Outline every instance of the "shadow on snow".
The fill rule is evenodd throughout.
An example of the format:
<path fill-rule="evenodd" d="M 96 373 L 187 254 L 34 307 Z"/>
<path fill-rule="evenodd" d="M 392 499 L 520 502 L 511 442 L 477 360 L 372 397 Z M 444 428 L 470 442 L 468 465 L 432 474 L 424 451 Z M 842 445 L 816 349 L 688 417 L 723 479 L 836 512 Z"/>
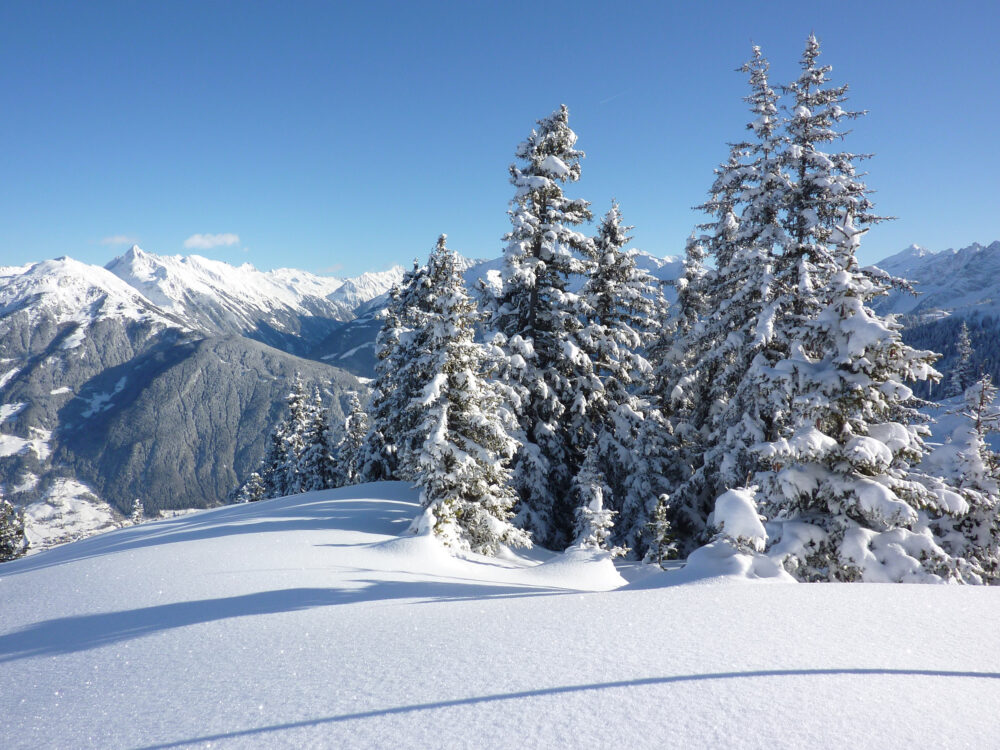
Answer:
<path fill-rule="evenodd" d="M 375 600 L 416 599 L 431 601 L 458 601 L 562 594 L 569 593 L 564 589 L 515 585 L 503 586 L 459 581 L 416 581 L 358 580 L 359 587 L 350 589 L 296 588 L 253 593 L 238 596 L 174 603 L 114 612 L 61 617 L 40 622 L 0 636 L 0 663 L 39 656 L 54 656 L 84 651 L 182 627 L 244 616 L 278 614 L 329 606 L 349 604 Z"/>
<path fill-rule="evenodd" d="M 275 732 L 374 718 L 461 706 L 617 688 L 625 688 L 717 680 L 798 676 L 905 676 L 959 678 L 1000 679 L 1000 673 L 919 669 L 862 668 L 819 668 L 815 669 L 788 669 L 679 675 L 554 687 L 417 704 L 284 723 L 197 737 L 147 746 L 142 750 L 161 750 L 190 744 L 254 736 Z"/>

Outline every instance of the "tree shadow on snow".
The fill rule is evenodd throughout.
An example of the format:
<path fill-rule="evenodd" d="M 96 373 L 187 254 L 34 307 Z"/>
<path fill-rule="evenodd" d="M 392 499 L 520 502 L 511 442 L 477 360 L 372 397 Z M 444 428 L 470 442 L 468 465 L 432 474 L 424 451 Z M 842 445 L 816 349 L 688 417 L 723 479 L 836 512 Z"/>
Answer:
<path fill-rule="evenodd" d="M 629 688 L 701 681 L 798 676 L 883 676 L 1000 679 L 1000 673 L 918 669 L 858 668 L 820 668 L 816 669 L 785 669 L 679 675 L 554 687 L 417 704 L 276 724 L 231 732 L 208 735 L 148 746 L 141 750 L 160 750 L 192 744 L 255 736 L 282 731 L 402 714 L 495 702 L 508 701 L 617 688 Z"/>
<path fill-rule="evenodd" d="M 138 525 L 98 535 L 4 564 L 3 573 L 5 577 L 75 561 L 147 547 L 246 534 L 298 531 L 336 530 L 398 536 L 404 531 L 420 509 L 415 503 L 403 500 L 342 498 L 315 499 L 313 492 L 302 495 L 247 505 L 228 506 L 192 515 Z"/>
<path fill-rule="evenodd" d="M 316 608 L 377 600 L 418 599 L 431 602 L 552 595 L 569 593 L 563 589 L 514 585 L 500 586 L 476 582 L 448 581 L 415 581 L 357 580 L 358 589 L 303 588 L 283 589 L 236 596 L 166 604 L 114 612 L 70 616 L 43 621 L 0 636 L 0 663 L 40 656 L 55 656 L 88 650 L 182 627 L 244 616 L 278 614 Z"/>

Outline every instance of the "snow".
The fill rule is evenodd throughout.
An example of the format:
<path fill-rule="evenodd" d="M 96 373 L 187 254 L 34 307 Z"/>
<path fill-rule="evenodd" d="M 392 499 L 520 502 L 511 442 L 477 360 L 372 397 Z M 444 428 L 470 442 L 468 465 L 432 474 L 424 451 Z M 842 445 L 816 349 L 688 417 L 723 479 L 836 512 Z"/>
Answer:
<path fill-rule="evenodd" d="M 763 551 L 768 536 L 758 514 L 754 497 L 754 489 L 735 489 L 727 491 L 717 498 L 714 511 L 709 520 L 709 525 L 717 528 L 729 538 L 747 540 L 758 551 Z"/>
<path fill-rule="evenodd" d="M 26 403 L 11 403 L 9 404 L 0 404 L 0 424 L 1 424 L 22 411 L 27 405 Z"/>
<path fill-rule="evenodd" d="M 63 386 L 58 388 L 57 388 L 50 391 L 50 395 L 58 395 L 67 394 L 72 392 L 71 388 L 67 386 Z"/>
<path fill-rule="evenodd" d="M 48 442 L 52 435 L 51 431 L 46 430 L 32 426 L 28 428 L 30 437 L 24 438 L 7 434 L 0 434 L 0 457 L 5 457 L 23 454 L 30 450 L 34 452 L 40 461 L 48 458 L 51 452 Z"/>
<path fill-rule="evenodd" d="M 430 537 L 399 537 L 416 514 L 415 493 L 401 484 L 378 484 L 217 509 L 107 533 L 0 566 L 0 732 L 6 750 L 43 747 L 402 747 L 488 748 L 610 746 L 710 748 L 841 748 L 994 747 L 1000 697 L 1000 631 L 987 625 L 1000 619 L 1000 597 L 989 587 L 869 585 L 746 585 L 747 577 L 706 575 L 689 585 L 700 564 L 694 558 L 683 571 L 662 573 L 627 564 L 618 570 L 634 583 L 608 591 L 610 560 L 575 559 L 538 550 L 492 558 L 450 556 Z M 719 572 L 708 560 L 701 572 Z"/>
<path fill-rule="evenodd" d="M 74 479 L 60 478 L 53 481 L 39 500 L 29 504 L 25 509 L 25 533 L 30 543 L 29 554 L 116 528 L 117 522 L 110 506 L 97 498 L 88 486 Z M 0 568 L 0 576 L 7 572 Z"/>
<path fill-rule="evenodd" d="M 20 368 L 15 368 L 0 374 L 0 388 L 2 388 L 12 379 L 20 372 Z"/>
<path fill-rule="evenodd" d="M 85 418 L 89 418 L 102 411 L 108 410 L 112 407 L 111 400 L 123 390 L 128 378 L 123 375 L 116 383 L 114 389 L 110 392 L 103 392 L 94 394 L 87 399 L 88 408 L 81 414 Z"/>
<path fill-rule="evenodd" d="M 101 267 L 85 264 L 67 257 L 31 264 L 23 268 L 7 269 L 9 275 L 0 274 L 0 316 L 12 313 L 24 307 L 31 321 L 47 314 L 58 324 L 73 323 L 78 326 L 64 344 L 64 348 L 72 348 L 82 342 L 83 328 L 92 321 L 113 317 L 128 320 L 153 322 L 158 325 L 176 327 L 176 322 L 169 319 L 153 307 L 148 300 L 118 277 Z"/>

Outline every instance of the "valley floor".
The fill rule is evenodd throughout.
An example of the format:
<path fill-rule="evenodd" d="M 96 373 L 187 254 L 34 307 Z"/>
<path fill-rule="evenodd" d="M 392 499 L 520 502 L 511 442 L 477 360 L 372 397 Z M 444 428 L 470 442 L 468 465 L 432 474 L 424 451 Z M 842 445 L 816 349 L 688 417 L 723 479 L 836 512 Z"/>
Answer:
<path fill-rule="evenodd" d="M 539 550 L 497 559 L 451 557 L 430 538 L 399 537 L 417 511 L 414 494 L 402 484 L 376 484 L 223 508 L 107 533 L 0 566 L 0 743 L 4 748 L 331 747 L 641 747 L 828 748 L 997 747 L 1000 688 L 1000 590 L 953 586 L 763 584 L 648 570 L 581 555 L 556 555 Z"/>

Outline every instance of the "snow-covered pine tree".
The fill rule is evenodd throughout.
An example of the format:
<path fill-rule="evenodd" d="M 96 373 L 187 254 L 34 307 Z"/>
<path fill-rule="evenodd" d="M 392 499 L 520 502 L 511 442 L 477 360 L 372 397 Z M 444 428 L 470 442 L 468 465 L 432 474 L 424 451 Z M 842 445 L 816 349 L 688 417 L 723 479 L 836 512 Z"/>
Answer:
<path fill-rule="evenodd" d="M 303 484 L 300 463 L 305 446 L 305 437 L 310 421 L 310 410 L 306 400 L 305 388 L 300 377 L 296 375 L 292 388 L 286 399 L 288 414 L 276 427 L 271 436 L 268 450 L 264 458 L 262 476 L 265 495 L 270 498 L 286 496 L 303 492 Z"/>
<path fill-rule="evenodd" d="M 497 334 L 493 342 L 505 355 L 496 374 L 512 394 L 520 430 L 520 445 L 513 467 L 513 482 L 520 498 L 518 524 L 534 532 L 536 541 L 555 547 L 565 547 L 572 539 L 574 519 L 572 480 L 582 462 L 585 447 L 593 438 L 582 427 L 594 393 L 600 386 L 588 357 L 576 342 L 581 325 L 576 295 L 569 290 L 569 280 L 588 273 L 594 253 L 591 239 L 573 227 L 591 219 L 587 201 L 565 197 L 561 184 L 579 180 L 581 152 L 575 148 L 577 137 L 568 124 L 568 109 L 564 105 L 539 123 L 516 151 L 517 162 L 509 168 L 515 193 L 509 213 L 512 229 L 506 236 L 501 290 L 491 304 L 489 328 Z"/>
<path fill-rule="evenodd" d="M 601 385 L 591 402 L 585 434 L 595 435 L 586 452 L 586 459 L 580 471 L 592 475 L 600 474 L 608 493 L 600 500 L 619 517 L 612 536 L 614 544 L 632 548 L 641 558 L 649 542 L 648 527 L 660 496 L 668 492 L 670 433 L 661 412 L 650 403 L 649 383 L 653 367 L 642 354 L 653 338 L 653 326 L 665 304 L 657 281 L 648 272 L 637 267 L 634 256 L 624 249 L 630 238 L 616 201 L 602 220 L 595 238 L 596 262 L 580 293 L 580 306 L 585 325 L 577 339 L 590 358 Z M 593 493 L 582 493 L 589 508 Z"/>
<path fill-rule="evenodd" d="M 336 486 L 346 486 L 358 484 L 362 481 L 360 477 L 360 460 L 362 447 L 370 426 L 367 412 L 362 407 L 357 393 L 352 391 L 349 395 L 349 411 L 344 423 L 343 434 L 337 444 L 335 453 L 336 461 Z"/>
<path fill-rule="evenodd" d="M 840 224 L 828 236 L 837 245 L 821 251 L 841 266 L 823 286 L 809 284 L 812 304 L 822 305 L 814 315 L 798 320 L 790 354 L 774 367 L 776 410 L 789 414 L 779 439 L 760 445 L 760 453 L 772 470 L 759 474 L 763 512 L 781 532 L 779 545 L 787 569 L 800 580 L 922 581 L 961 578 L 960 565 L 936 541 L 929 528 L 935 518 L 963 513 L 967 507 L 961 497 L 938 480 L 913 470 L 927 452 L 922 437 L 928 433 L 911 404 L 912 392 L 905 382 L 939 377 L 930 365 L 938 355 L 906 347 L 893 317 L 879 318 L 867 305 L 875 296 L 887 293 L 888 285 L 862 270 L 854 258 L 861 234 L 845 211 Z"/>
<path fill-rule="evenodd" d="M 697 507 L 699 494 L 692 483 L 687 488 L 690 492 L 688 502 L 684 502 L 681 495 L 676 495 L 677 489 L 691 482 L 695 466 L 700 464 L 704 448 L 702 435 L 695 425 L 695 401 L 692 396 L 696 389 L 693 365 L 695 358 L 694 341 L 700 336 L 707 305 L 705 292 L 714 272 L 705 266 L 706 253 L 702 238 L 692 233 L 685 245 L 684 273 L 674 282 L 678 301 L 672 308 L 662 305 L 656 316 L 656 334 L 648 349 L 649 358 L 654 366 L 650 394 L 666 430 L 660 432 L 659 437 L 669 445 L 668 464 L 665 474 L 673 490 L 668 500 L 661 497 L 657 502 L 657 513 L 664 517 L 655 526 L 669 534 L 663 538 L 651 537 L 659 551 L 677 550 L 677 538 L 694 539 L 703 525 L 697 520 L 704 517 Z"/>
<path fill-rule="evenodd" d="M 782 138 L 777 129 L 777 97 L 768 82 L 768 63 L 757 46 L 750 61 L 739 70 L 750 74 L 750 93 L 745 99 L 751 108 L 750 140 L 731 145 L 729 161 L 717 169 L 709 200 L 700 207 L 713 218 L 699 228 L 708 231 L 706 246 L 717 268 L 703 285 L 705 302 L 701 324 L 690 329 L 685 342 L 688 369 L 680 385 L 684 402 L 697 405 L 690 413 L 690 425 L 705 447 L 696 454 L 692 475 L 674 494 L 676 524 L 684 531 L 685 552 L 708 536 L 707 517 L 723 491 L 741 486 L 761 465 L 751 447 L 772 436 L 775 414 L 768 409 L 756 372 L 783 356 L 772 338 L 775 312 L 773 288 L 774 251 L 787 240 L 779 221 L 787 181 L 781 171 Z"/>
<path fill-rule="evenodd" d="M 0 562 L 12 560 L 24 555 L 29 546 L 25 536 L 25 524 L 23 511 L 15 508 L 0 492 Z"/>
<path fill-rule="evenodd" d="M 965 391 L 963 407 L 958 412 L 964 418 L 963 422 L 951 435 L 951 447 L 958 450 L 954 457 L 956 485 L 969 503 L 969 509 L 965 516 L 946 524 L 945 546 L 955 554 L 971 562 L 985 582 L 1000 583 L 1000 456 L 990 448 L 986 438 L 991 434 L 1000 433 L 1000 404 L 997 400 L 997 388 L 993 385 L 989 375 L 984 375 Z"/>
<path fill-rule="evenodd" d="M 238 503 L 256 502 L 265 498 L 265 487 L 260 474 L 254 470 L 236 492 L 234 496 L 234 501 Z"/>
<path fill-rule="evenodd" d="M 577 499 L 575 538 L 575 546 L 586 549 L 605 551 L 613 557 L 624 555 L 629 550 L 619 546 L 613 546 L 611 538 L 615 525 L 616 511 L 605 507 L 604 498 L 609 488 L 602 473 L 598 467 L 597 453 L 589 453 L 574 480 Z"/>
<path fill-rule="evenodd" d="M 376 375 L 367 411 L 370 417 L 370 426 L 362 446 L 359 461 L 359 482 L 412 479 L 407 473 L 406 456 L 415 447 L 411 438 L 414 426 L 406 420 L 405 408 L 412 398 L 423 390 L 429 378 L 426 373 L 415 371 L 414 331 L 424 325 L 429 308 L 429 281 L 426 270 L 415 261 L 412 269 L 405 274 L 400 284 L 393 287 L 387 307 L 381 314 L 384 322 L 376 341 Z"/>
<path fill-rule="evenodd" d="M 949 372 L 947 389 L 945 393 L 945 397 L 953 397 L 963 395 L 966 391 L 975 381 L 976 377 L 973 360 L 974 351 L 972 346 L 967 323 L 963 320 L 960 327 L 958 340 L 956 346 L 957 359 Z"/>
<path fill-rule="evenodd" d="M 419 369 L 434 374 L 424 391 L 412 399 L 407 410 L 423 440 L 414 468 L 425 512 L 416 522 L 416 530 L 429 529 L 450 546 L 492 556 L 503 546 L 530 546 L 530 536 L 511 523 L 516 496 L 510 485 L 510 472 L 506 465 L 517 447 L 507 428 L 512 419 L 503 408 L 497 387 L 484 379 L 485 352 L 474 340 L 474 328 L 479 316 L 474 303 L 469 299 L 455 254 L 446 248 L 446 235 L 441 235 L 427 265 L 430 284 L 430 313 L 415 337 L 416 349 L 421 352 Z"/>
<path fill-rule="evenodd" d="M 301 491 L 305 492 L 325 489 L 338 486 L 332 448 L 332 435 L 328 411 L 324 406 L 318 389 L 314 389 L 312 400 L 308 405 L 302 442 L 304 447 L 298 461 Z"/>
<path fill-rule="evenodd" d="M 143 523 L 145 516 L 144 506 L 141 498 L 136 497 L 133 501 L 129 521 L 130 525 L 137 525 Z"/>

